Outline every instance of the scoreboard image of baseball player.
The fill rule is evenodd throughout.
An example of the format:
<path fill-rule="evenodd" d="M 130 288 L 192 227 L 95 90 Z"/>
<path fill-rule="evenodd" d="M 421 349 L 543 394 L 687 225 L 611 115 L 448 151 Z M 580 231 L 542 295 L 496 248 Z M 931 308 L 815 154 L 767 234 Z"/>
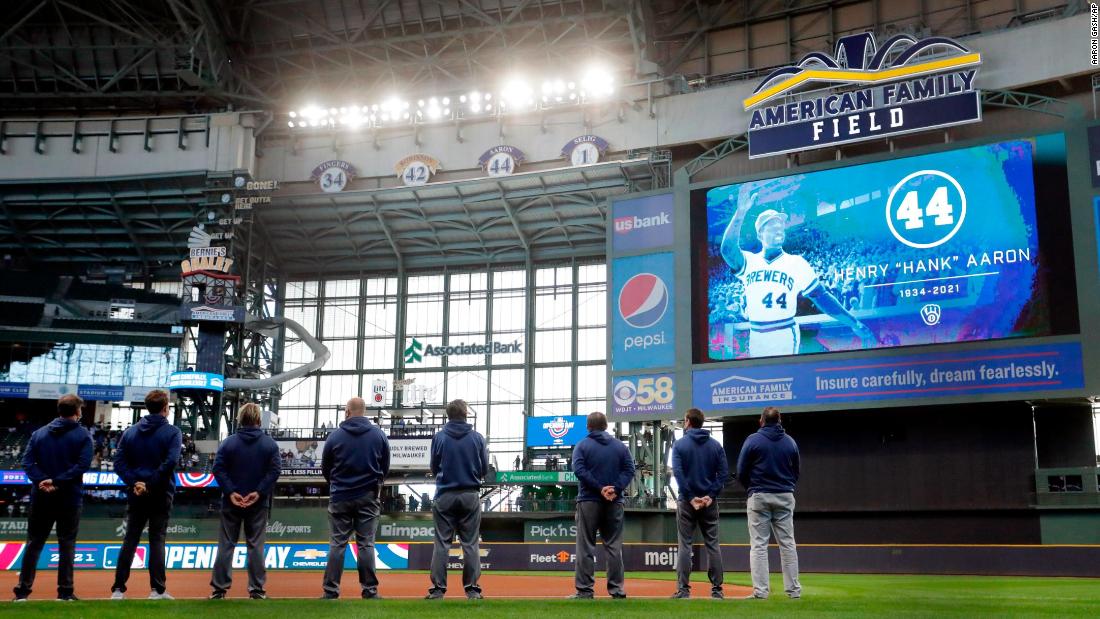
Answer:
<path fill-rule="evenodd" d="M 707 349 L 699 361 L 770 357 L 857 349 L 958 342 L 1051 334 L 1049 292 L 1040 244 L 1041 217 L 1037 217 L 1037 196 L 1058 200 L 1059 173 L 1065 186 L 1065 143 L 1063 135 L 1055 134 L 715 187 L 705 190 L 706 263 L 695 265 L 696 286 L 705 289 Z"/>

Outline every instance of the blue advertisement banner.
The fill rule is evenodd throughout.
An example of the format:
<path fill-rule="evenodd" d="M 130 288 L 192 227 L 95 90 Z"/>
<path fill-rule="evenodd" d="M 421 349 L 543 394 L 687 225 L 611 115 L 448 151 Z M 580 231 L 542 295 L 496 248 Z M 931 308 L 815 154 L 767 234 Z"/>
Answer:
<path fill-rule="evenodd" d="M 628 417 L 663 417 L 675 411 L 675 379 L 672 373 L 614 377 L 613 382 L 612 395 L 613 405 L 612 410 L 614 415 Z"/>
<path fill-rule="evenodd" d="M 1100 188 L 1100 125 L 1087 127 L 1087 135 L 1090 163 L 1090 176 L 1093 188 Z"/>
<path fill-rule="evenodd" d="M 101 385 L 79 385 L 77 391 L 78 396 L 86 400 L 121 401 L 124 399 L 125 387 L 121 386 Z"/>
<path fill-rule="evenodd" d="M 813 120 L 753 130 L 749 135 L 749 157 L 754 158 L 828 146 L 835 146 L 865 140 L 871 137 L 882 138 L 981 120 L 981 107 L 979 93 L 972 91 L 929 100 L 837 116 L 822 120 Z"/>
<path fill-rule="evenodd" d="M 707 268 L 697 270 L 707 289 L 707 359 L 712 361 L 1047 335 L 1051 334 L 1049 293 L 1043 273 L 1057 265 L 1044 264 L 1038 240 L 1036 170 L 1065 167 L 1065 139 L 1060 133 L 718 187 L 706 191 Z"/>
<path fill-rule="evenodd" d="M 0 398 L 14 398 L 25 399 L 29 397 L 29 383 L 0 382 Z"/>
<path fill-rule="evenodd" d="M 157 387 L 110 385 L 76 385 L 76 393 L 85 400 L 113 401 L 141 401 L 147 393 Z M 54 399 L 71 391 L 71 386 L 52 383 L 0 382 L 0 398 L 27 399 Z"/>
<path fill-rule="evenodd" d="M 321 543 L 312 544 L 302 543 L 296 544 L 266 543 L 264 560 L 266 569 L 283 570 L 323 570 L 327 565 L 328 545 Z M 217 551 L 217 543 L 170 544 L 166 545 L 166 569 L 212 569 Z M 121 545 L 106 543 L 78 543 L 75 549 L 74 567 L 78 569 L 113 569 L 117 567 Z M 381 570 L 408 569 L 408 544 L 379 543 L 375 545 L 376 568 Z M 25 543 L 16 542 L 0 543 L 0 570 L 20 570 Z M 60 557 L 57 544 L 46 544 L 36 566 L 40 569 L 57 569 Z M 240 569 L 246 567 L 247 547 L 241 543 L 234 550 L 232 557 L 232 568 Z M 131 564 L 132 569 L 147 568 L 148 546 L 144 544 L 138 547 Z M 357 564 L 357 547 L 351 544 L 344 556 L 344 568 L 355 569 Z"/>
<path fill-rule="evenodd" d="M 814 405 L 892 399 L 924 398 L 936 396 L 1078 389 L 1085 385 L 1080 343 L 1068 343 L 1010 347 L 943 353 L 932 353 L 877 357 L 854 360 L 838 360 L 694 371 L 693 376 L 693 404 L 705 412 L 746 408 L 761 408 L 768 405 Z"/>
<path fill-rule="evenodd" d="M 656 249 L 672 245 L 674 229 L 674 195 L 670 193 L 612 202 L 612 248 L 614 252 L 619 252 L 646 249 Z"/>
<path fill-rule="evenodd" d="M 615 304 L 612 310 L 612 370 L 623 370 L 670 366 L 674 364 L 674 261 L 672 252 L 613 259 L 612 293 Z"/>
<path fill-rule="evenodd" d="M 573 415 L 571 416 L 554 416 L 528 417 L 526 425 L 526 445 L 530 447 L 551 446 L 573 446 L 587 435 L 586 422 L 586 415 Z"/>
<path fill-rule="evenodd" d="M 168 390 L 187 389 L 196 389 L 216 391 L 221 392 L 224 387 L 224 376 L 217 374 L 193 371 L 173 372 L 169 377 L 168 382 Z"/>
<path fill-rule="evenodd" d="M 192 473 L 176 472 L 176 487 L 187 488 L 194 488 L 217 487 L 217 483 L 212 473 Z M 115 472 L 89 471 L 83 474 L 83 482 L 84 486 L 107 487 L 113 487 L 125 485 Z M 21 470 L 0 470 L 0 485 L 31 485 L 25 472 Z"/>

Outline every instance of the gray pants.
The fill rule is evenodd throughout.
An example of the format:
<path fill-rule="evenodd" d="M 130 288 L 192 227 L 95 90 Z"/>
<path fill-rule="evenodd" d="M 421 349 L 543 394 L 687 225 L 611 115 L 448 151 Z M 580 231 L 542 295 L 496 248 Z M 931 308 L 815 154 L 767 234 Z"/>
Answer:
<path fill-rule="evenodd" d="M 225 592 L 230 589 L 232 581 L 232 558 L 243 525 L 247 551 L 248 589 L 249 593 L 265 593 L 266 571 L 264 561 L 264 545 L 269 512 L 266 504 L 257 504 L 243 510 L 232 506 L 222 506 L 218 548 L 210 584 L 214 592 Z"/>
<path fill-rule="evenodd" d="M 800 597 L 801 591 L 796 545 L 794 536 L 793 517 L 795 506 L 795 499 L 793 493 L 761 493 L 757 492 L 747 499 L 747 518 L 751 545 L 750 562 L 755 597 L 767 597 L 769 593 L 769 576 L 768 541 L 773 532 L 780 551 L 785 594 L 793 598 Z"/>
<path fill-rule="evenodd" d="M 723 563 L 719 543 L 719 512 L 717 502 L 712 502 L 710 506 L 697 510 L 688 502 L 679 501 L 677 515 L 678 539 L 677 580 L 679 592 L 690 592 L 690 577 L 692 566 L 694 533 L 697 525 L 701 532 L 708 558 L 708 577 L 712 585 L 712 592 L 722 592 L 724 577 Z"/>
<path fill-rule="evenodd" d="M 445 593 L 447 586 L 447 567 L 451 545 L 456 533 L 460 541 L 463 555 L 463 586 L 466 593 L 481 592 L 478 582 L 481 572 L 479 546 L 479 540 L 481 517 L 481 504 L 478 492 L 474 490 L 446 492 L 436 497 L 432 507 L 435 530 L 435 535 L 430 574 L 431 585 L 429 593 Z"/>
<path fill-rule="evenodd" d="M 624 595 L 624 569 L 622 555 L 622 538 L 624 519 L 624 505 L 620 502 L 602 501 L 586 501 L 577 503 L 576 520 L 577 527 L 575 585 L 577 592 L 581 594 L 592 594 L 595 582 L 594 576 L 595 568 L 596 535 L 598 530 L 607 554 L 607 583 L 608 593 L 613 596 Z"/>
<path fill-rule="evenodd" d="M 376 575 L 374 542 L 379 509 L 377 494 L 372 492 L 358 499 L 330 503 L 328 510 L 331 529 L 330 546 L 322 588 L 327 596 L 339 596 L 344 564 L 345 551 L 353 531 L 356 536 L 358 559 L 357 564 L 360 583 L 363 597 L 372 597 L 377 595 L 378 580 Z"/>

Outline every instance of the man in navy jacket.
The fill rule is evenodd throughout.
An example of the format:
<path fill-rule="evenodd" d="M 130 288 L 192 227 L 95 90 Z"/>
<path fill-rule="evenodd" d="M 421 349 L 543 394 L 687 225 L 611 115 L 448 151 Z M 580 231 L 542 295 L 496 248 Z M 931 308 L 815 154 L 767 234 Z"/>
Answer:
<path fill-rule="evenodd" d="M 23 455 L 22 466 L 32 485 L 32 493 L 28 529 L 28 541 L 24 551 L 18 583 L 14 590 L 16 602 L 25 601 L 31 593 L 39 557 L 52 528 L 56 524 L 59 556 L 57 577 L 59 600 L 75 600 L 73 575 L 76 541 L 82 503 L 83 475 L 90 467 L 92 456 L 92 440 L 89 433 L 79 423 L 83 400 L 72 393 L 59 399 L 57 405 L 59 417 L 33 433 Z"/>
<path fill-rule="evenodd" d="M 595 546 L 597 530 L 601 536 L 607 555 L 607 586 L 609 594 L 616 599 L 625 599 L 622 551 L 622 535 L 624 519 L 623 493 L 634 477 L 635 465 L 625 445 L 606 431 L 608 424 L 604 413 L 594 412 L 587 416 L 587 428 L 590 433 L 573 448 L 572 467 L 579 484 L 576 518 L 577 527 L 575 580 L 576 594 L 570 597 L 577 599 L 592 599 L 594 595 Z"/>
<path fill-rule="evenodd" d="M 147 523 L 149 530 L 149 552 L 147 561 L 151 591 L 148 599 L 173 599 L 166 591 L 165 554 L 166 533 L 175 491 L 174 472 L 180 456 L 182 436 L 180 429 L 169 423 L 169 395 L 165 391 L 153 390 L 145 398 L 145 405 L 149 413 L 123 434 L 114 456 L 115 471 L 127 488 L 127 507 L 126 534 L 118 556 L 115 579 L 112 589 L 112 599 L 124 599 L 133 557 Z"/>
<path fill-rule="evenodd" d="M 700 409 L 692 408 L 685 413 L 685 435 L 674 443 L 672 454 L 672 468 L 679 490 L 677 517 L 679 551 L 677 564 L 678 588 L 673 599 L 690 598 L 690 576 L 692 564 L 692 547 L 696 525 L 702 533 L 708 557 L 708 577 L 712 585 L 711 596 L 716 599 L 723 599 L 723 564 L 719 544 L 719 514 L 717 498 L 728 478 L 728 465 L 724 448 L 702 427 L 705 417 Z"/>
<path fill-rule="evenodd" d="M 481 599 L 479 539 L 481 512 L 479 493 L 481 482 L 488 473 L 489 461 L 487 444 L 483 436 L 466 423 L 469 408 L 464 400 L 454 400 L 446 406 L 448 422 L 433 438 L 430 449 L 430 468 L 436 480 L 436 494 L 432 507 L 435 530 L 435 536 L 430 575 L 431 585 L 426 599 L 442 599 L 447 589 L 447 565 L 450 546 L 457 532 L 463 552 L 463 586 L 468 599 Z"/>
<path fill-rule="evenodd" d="M 785 592 L 790 598 L 799 598 L 801 593 L 796 546 L 793 530 L 794 490 L 799 477 L 800 459 L 797 443 L 784 431 L 779 410 L 774 407 L 766 407 L 760 418 L 760 430 L 746 438 L 738 459 L 737 477 L 748 493 L 747 512 L 751 546 L 750 563 L 754 592 L 751 598 L 766 598 L 769 594 L 769 573 L 767 545 L 770 535 L 774 533 L 780 552 Z"/>
<path fill-rule="evenodd" d="M 356 533 L 358 556 L 358 569 L 362 599 L 378 599 L 374 546 L 375 532 L 380 509 L 379 496 L 383 482 L 389 471 L 390 453 L 386 435 L 365 417 L 366 405 L 362 398 L 356 397 L 348 400 L 345 411 L 346 419 L 326 440 L 322 454 L 322 473 L 330 485 L 329 519 L 331 528 L 330 548 L 323 583 L 323 599 L 334 599 L 339 597 L 346 548 L 352 533 Z"/>
<path fill-rule="evenodd" d="M 275 483 L 281 472 L 279 451 L 276 442 L 261 430 L 261 410 L 256 403 L 247 403 L 238 411 L 238 431 L 224 441 L 216 454 L 213 471 L 223 496 L 218 550 L 212 574 L 210 599 L 223 599 L 232 582 L 232 557 L 243 525 L 247 548 L 248 588 L 251 599 L 266 599 L 265 586 L 264 544 L 271 497 Z"/>

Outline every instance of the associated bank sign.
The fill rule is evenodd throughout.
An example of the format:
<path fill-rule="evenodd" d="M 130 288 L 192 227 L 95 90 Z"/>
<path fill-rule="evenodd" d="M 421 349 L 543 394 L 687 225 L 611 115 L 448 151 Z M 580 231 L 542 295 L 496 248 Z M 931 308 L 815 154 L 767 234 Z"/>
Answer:
<path fill-rule="evenodd" d="M 774 70 L 744 101 L 744 109 L 751 112 L 749 127 L 749 157 L 753 158 L 850 143 L 981 121 L 980 93 L 974 86 L 982 56 L 949 38 L 933 37 L 919 40 L 907 34 L 896 35 L 878 48 L 871 33 L 860 33 L 839 39 L 833 57 L 821 52 L 808 53 L 797 64 Z M 813 90 L 800 98 L 795 92 Z"/>
<path fill-rule="evenodd" d="M 509 343 L 492 341 L 487 344 L 469 343 L 458 343 L 453 345 L 435 346 L 430 345 L 425 346 L 418 340 L 413 338 L 403 354 L 406 365 L 422 361 L 423 357 L 432 356 L 440 357 L 470 355 L 484 355 L 522 353 L 522 343 L 517 339 Z"/>

